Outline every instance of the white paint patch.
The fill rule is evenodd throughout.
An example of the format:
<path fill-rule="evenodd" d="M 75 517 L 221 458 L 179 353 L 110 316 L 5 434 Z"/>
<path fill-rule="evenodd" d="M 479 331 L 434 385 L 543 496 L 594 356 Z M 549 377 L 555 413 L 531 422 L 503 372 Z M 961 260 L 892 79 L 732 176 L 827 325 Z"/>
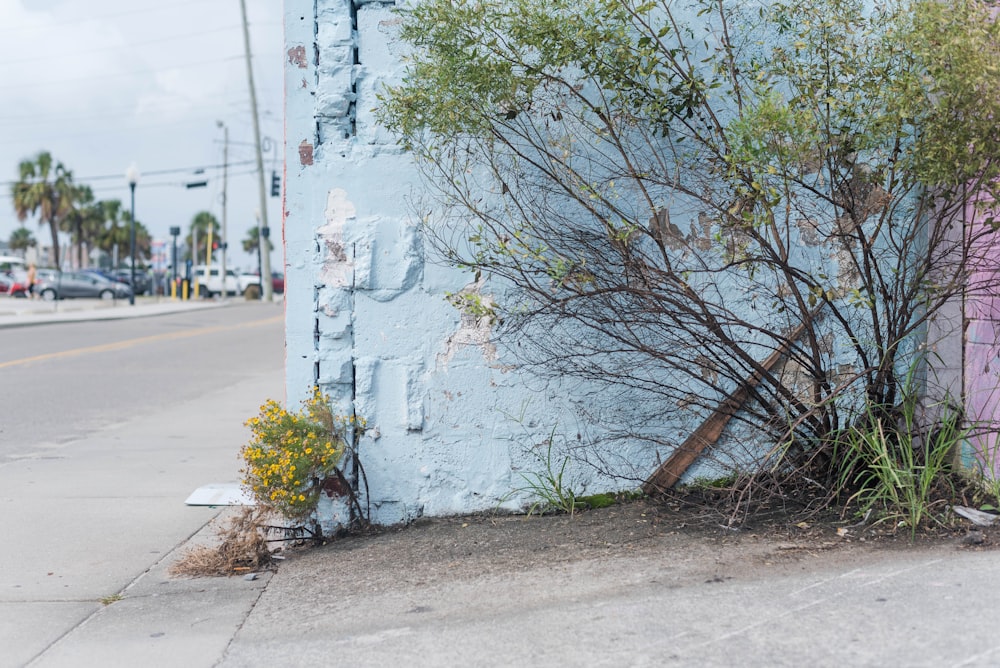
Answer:
<path fill-rule="evenodd" d="M 320 279 L 324 286 L 339 288 L 347 288 L 353 284 L 353 253 L 348 253 L 344 232 L 348 221 L 356 217 L 355 205 L 347 198 L 347 192 L 340 188 L 335 188 L 329 192 L 325 212 L 326 224 L 318 229 L 316 233 L 321 242 L 322 264 Z"/>

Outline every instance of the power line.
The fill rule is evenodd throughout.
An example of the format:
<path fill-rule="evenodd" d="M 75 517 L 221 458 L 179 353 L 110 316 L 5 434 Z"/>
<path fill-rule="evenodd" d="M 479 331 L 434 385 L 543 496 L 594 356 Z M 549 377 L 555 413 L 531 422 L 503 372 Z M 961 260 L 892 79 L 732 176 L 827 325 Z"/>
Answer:
<path fill-rule="evenodd" d="M 181 188 L 188 189 L 188 183 L 184 181 L 165 181 L 149 183 L 144 181 L 137 186 L 142 189 L 167 187 L 172 188 Z M 111 185 L 92 188 L 92 191 L 96 193 L 103 192 L 116 192 L 128 189 L 129 185 L 124 183 L 120 185 L 111 186 Z M 251 170 L 246 170 L 230 173 L 229 177 L 251 175 L 256 174 L 256 169 Z M 115 178 L 122 179 L 122 175 L 116 175 Z M 231 165 L 236 163 L 230 163 Z"/>
<path fill-rule="evenodd" d="M 216 170 L 224 168 L 224 164 L 216 164 L 214 165 L 154 170 L 143 172 L 142 177 L 149 177 L 183 173 L 194 174 L 208 170 Z M 124 174 L 112 174 L 110 175 L 101 175 L 82 177 L 73 176 L 73 181 L 78 184 L 83 184 L 92 181 L 101 181 L 115 179 L 124 181 Z M 254 160 L 243 160 L 245 161 L 229 162 L 229 167 L 238 166 L 246 166 L 254 163 Z M 155 185 L 175 185 L 171 183 L 163 183 L 159 184 L 144 184 L 144 188 Z M 17 181 L 8 181 L 3 184 L 8 187 L 14 185 Z M 257 171 L 253 169 L 250 173 L 254 173 Z M 181 182 L 177 185 L 187 185 Z"/>
<path fill-rule="evenodd" d="M 182 173 L 197 173 L 198 171 L 222 169 L 226 165 L 222 164 L 205 166 L 184 168 L 173 168 L 157 170 L 143 171 L 142 177 Z M 114 179 L 123 179 L 123 174 L 115 174 L 113 175 L 103 175 L 86 177 L 74 178 L 75 181 L 94 181 Z M 242 166 L 252 164 L 254 160 L 244 160 L 246 161 L 232 162 L 228 163 L 230 167 L 235 166 Z"/>

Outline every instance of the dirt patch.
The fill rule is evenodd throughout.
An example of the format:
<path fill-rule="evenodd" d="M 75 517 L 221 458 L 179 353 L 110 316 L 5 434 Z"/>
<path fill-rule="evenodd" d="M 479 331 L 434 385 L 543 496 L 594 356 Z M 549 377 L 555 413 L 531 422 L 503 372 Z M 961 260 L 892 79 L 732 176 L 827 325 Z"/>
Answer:
<path fill-rule="evenodd" d="M 953 525 L 919 533 L 913 541 L 906 529 L 893 532 L 887 527 L 855 526 L 830 515 L 803 521 L 801 513 L 782 509 L 760 512 L 738 527 L 730 524 L 731 516 L 722 510 L 681 499 L 655 500 L 645 499 L 569 515 L 519 516 L 489 514 L 420 520 L 407 526 L 377 529 L 334 538 L 317 549 L 291 550 L 291 557 L 309 559 L 338 558 L 338 570 L 359 584 L 377 587 L 392 579 L 422 585 L 449 578 L 474 577 L 593 561 L 603 561 L 621 556 L 654 558 L 670 552 L 673 562 L 690 564 L 692 571 L 723 579 L 748 575 L 761 568 L 793 564 L 822 554 L 825 561 L 851 561 L 875 550 L 903 550 L 931 546 L 959 549 L 993 549 L 1000 544 L 1000 529 L 975 527 L 960 518 Z"/>

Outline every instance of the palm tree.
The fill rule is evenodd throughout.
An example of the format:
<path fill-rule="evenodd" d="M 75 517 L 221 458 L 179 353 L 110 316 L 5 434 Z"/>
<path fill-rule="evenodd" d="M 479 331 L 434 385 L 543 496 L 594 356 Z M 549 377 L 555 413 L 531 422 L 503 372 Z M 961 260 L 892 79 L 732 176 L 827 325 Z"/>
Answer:
<path fill-rule="evenodd" d="M 29 248 L 35 246 L 36 242 L 30 231 L 26 228 L 22 226 L 13 231 L 10 237 L 8 244 L 11 250 L 24 252 Z"/>
<path fill-rule="evenodd" d="M 97 247 L 111 255 L 116 247 L 119 249 L 118 256 L 118 268 L 120 268 L 121 258 L 126 256 L 130 253 L 131 213 L 122 209 L 120 200 L 110 200 L 98 202 L 103 210 L 104 219 L 107 224 L 97 238 Z M 137 266 L 142 263 L 142 258 L 149 256 L 151 248 L 151 238 L 148 231 L 140 221 L 136 221 L 135 230 Z"/>
<path fill-rule="evenodd" d="M 78 186 L 71 189 L 72 196 L 71 207 L 62 221 L 62 230 L 71 233 L 71 238 L 76 250 L 78 267 L 84 267 L 84 259 L 83 248 L 85 244 L 90 248 L 103 227 L 105 222 L 103 206 L 94 200 L 93 192 L 89 186 Z"/>
<path fill-rule="evenodd" d="M 122 249 L 128 249 L 128 227 L 123 227 L 124 223 L 123 217 L 124 211 L 120 200 L 103 200 L 98 203 L 102 210 L 103 224 L 95 239 L 96 247 L 105 252 L 110 256 L 115 257 L 114 249 L 117 244 Z M 119 244 L 124 237 L 124 245 Z"/>
<path fill-rule="evenodd" d="M 13 204 L 18 220 L 22 222 L 32 215 L 39 214 L 39 225 L 49 225 L 52 239 L 52 261 L 57 268 L 61 267 L 59 253 L 59 223 L 72 207 L 72 174 L 60 163 L 54 162 L 50 153 L 43 150 L 32 160 L 23 160 L 19 166 L 19 179 L 12 187 Z"/>
<path fill-rule="evenodd" d="M 98 242 L 106 227 L 107 222 L 105 208 L 100 200 L 87 205 L 83 210 L 81 225 L 79 232 L 82 243 L 86 245 L 88 256 L 92 250 L 98 247 Z"/>
<path fill-rule="evenodd" d="M 189 249 L 194 249 L 194 253 L 192 259 L 196 265 L 206 257 L 209 230 L 211 230 L 214 239 L 218 239 L 220 226 L 218 221 L 214 215 L 207 211 L 201 211 L 195 215 L 192 221 L 189 234 L 186 238 L 186 242 Z M 195 232 L 197 232 L 197 248 L 194 247 L 194 240 Z"/>
<path fill-rule="evenodd" d="M 247 231 L 247 237 L 242 241 L 242 245 L 246 253 L 257 253 L 259 240 L 259 226 L 254 226 Z M 273 245 L 269 238 L 267 241 L 267 251 L 273 251 Z"/>

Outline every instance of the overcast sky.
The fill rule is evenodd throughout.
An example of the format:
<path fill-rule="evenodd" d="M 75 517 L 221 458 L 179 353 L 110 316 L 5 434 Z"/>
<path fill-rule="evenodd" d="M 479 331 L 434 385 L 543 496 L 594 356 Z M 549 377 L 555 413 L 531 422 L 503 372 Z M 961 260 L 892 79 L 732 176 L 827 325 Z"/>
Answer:
<path fill-rule="evenodd" d="M 243 253 L 241 245 L 260 207 L 253 153 L 253 133 L 239 0 L 0 0 L 0 177 L 0 239 L 7 240 L 18 225 L 9 194 L 19 163 L 45 149 L 72 171 L 76 182 L 92 186 L 98 199 L 120 199 L 127 209 L 130 198 L 124 172 L 134 161 L 141 175 L 136 192 L 136 217 L 157 238 L 169 238 L 169 227 L 177 225 L 186 233 L 196 212 L 207 209 L 222 219 L 223 130 L 216 125 L 221 120 L 229 129 L 228 232 L 231 267 L 252 268 L 257 260 Z M 246 0 L 254 73 L 264 145 L 271 150 L 264 154 L 266 185 L 269 190 L 272 169 L 281 174 L 283 121 L 282 46 L 282 4 L 279 0 Z M 268 219 L 274 237 L 280 239 L 280 200 L 268 196 Z M 38 240 L 47 240 L 50 233 L 33 218 L 24 222 Z M 208 177 L 207 188 L 187 189 L 183 184 Z M 272 254 L 272 266 L 281 266 L 281 250 Z M 195 168 L 209 168 L 203 177 L 195 175 Z"/>

